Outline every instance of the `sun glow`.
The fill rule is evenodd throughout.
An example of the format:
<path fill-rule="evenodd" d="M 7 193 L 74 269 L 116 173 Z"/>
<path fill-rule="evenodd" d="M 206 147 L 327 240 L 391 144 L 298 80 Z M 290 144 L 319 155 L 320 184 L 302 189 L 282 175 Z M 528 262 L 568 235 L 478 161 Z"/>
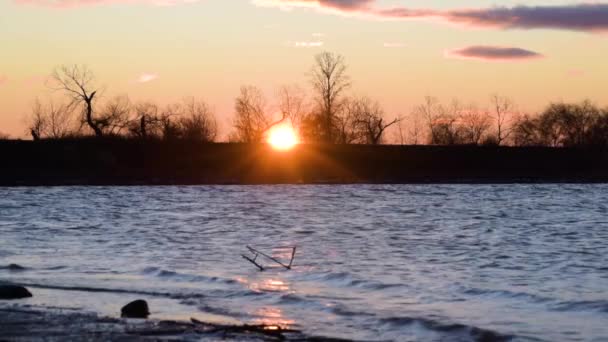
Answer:
<path fill-rule="evenodd" d="M 268 135 L 267 141 L 274 149 L 284 151 L 292 149 L 298 142 L 298 138 L 296 133 L 292 127 L 288 125 L 280 125 L 272 128 Z"/>

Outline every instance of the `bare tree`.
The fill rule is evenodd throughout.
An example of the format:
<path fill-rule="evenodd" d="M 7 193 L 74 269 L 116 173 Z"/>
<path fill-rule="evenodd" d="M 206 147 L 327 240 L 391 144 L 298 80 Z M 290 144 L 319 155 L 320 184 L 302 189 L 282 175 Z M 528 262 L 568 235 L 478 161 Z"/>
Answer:
<path fill-rule="evenodd" d="M 510 136 L 512 134 L 514 115 L 515 106 L 512 100 L 506 97 L 502 97 L 494 93 L 491 98 L 491 103 L 493 111 L 495 116 L 496 124 L 496 141 L 498 145 L 502 145 Z"/>
<path fill-rule="evenodd" d="M 360 133 L 358 130 L 358 125 L 357 121 L 359 109 L 359 103 L 355 100 L 349 99 L 345 99 L 341 107 L 339 112 L 335 113 L 333 118 L 332 129 L 334 132 L 333 142 L 341 144 L 350 144 L 358 142 L 360 138 Z M 318 116 L 319 121 L 321 128 L 324 121 L 322 116 Z"/>
<path fill-rule="evenodd" d="M 426 119 L 429 130 L 429 139 L 431 144 L 435 144 L 439 139 L 437 129 L 436 127 L 439 123 L 443 110 L 441 105 L 436 98 L 429 96 L 425 96 L 425 102 L 421 105 L 417 106 L 414 110 L 414 115 L 423 117 Z"/>
<path fill-rule="evenodd" d="M 100 117 L 97 121 L 104 134 L 117 135 L 121 133 L 124 129 L 128 128 L 132 107 L 130 99 L 127 95 L 122 95 L 120 96 L 115 96 L 107 102 L 105 104 L 101 111 Z"/>
<path fill-rule="evenodd" d="M 83 114 L 83 121 L 98 137 L 103 135 L 102 125 L 94 115 L 94 101 L 98 92 L 94 85 L 95 78 L 92 72 L 85 66 L 72 65 L 74 66 L 62 66 L 54 70 L 51 76 L 51 81 L 50 85 L 54 90 L 62 91 L 71 99 L 70 106 L 82 106 Z"/>
<path fill-rule="evenodd" d="M 217 124 L 211 107 L 203 101 L 197 101 L 193 98 L 185 99 L 184 107 L 186 116 L 181 118 L 179 121 L 181 137 L 184 139 L 206 142 L 213 142 L 217 135 Z"/>
<path fill-rule="evenodd" d="M 437 99 L 433 97 L 427 96 L 424 103 L 415 109 L 416 114 L 426 118 L 429 129 L 429 140 L 430 144 L 443 145 L 451 145 L 460 143 L 458 125 L 458 117 L 460 113 L 460 106 L 457 101 L 453 101 L 451 107 L 445 107 L 439 103 Z"/>
<path fill-rule="evenodd" d="M 384 118 L 384 112 L 380 105 L 377 101 L 373 101 L 365 97 L 355 100 L 355 123 L 360 142 L 375 145 L 380 144 L 383 136 L 386 129 L 399 122 L 398 118 L 388 122 Z"/>
<path fill-rule="evenodd" d="M 346 73 L 346 65 L 343 56 L 334 54 L 327 52 L 323 52 L 315 57 L 315 64 L 311 72 L 312 78 L 312 84 L 318 98 L 318 101 L 321 108 L 323 136 L 327 142 L 334 142 L 333 128 L 334 118 L 338 111 L 341 104 L 341 95 L 351 85 L 350 80 Z"/>
<path fill-rule="evenodd" d="M 36 99 L 32 107 L 32 113 L 29 122 L 28 127 L 33 139 L 38 140 L 44 138 L 48 138 L 57 139 L 64 138 L 74 133 L 74 123 L 71 106 L 63 104 L 59 105 L 50 100 L 48 103 L 44 104 L 38 99 Z"/>
<path fill-rule="evenodd" d="M 527 115 L 523 115 L 517 119 L 513 126 L 513 143 L 517 146 L 536 146 L 545 145 L 546 143 L 541 135 L 540 129 L 539 118 L 533 118 Z"/>
<path fill-rule="evenodd" d="M 306 101 L 306 95 L 300 87 L 294 85 L 290 86 L 284 86 L 279 89 L 279 108 L 283 117 L 288 118 L 295 129 L 299 131 L 305 116 L 309 114 L 310 109 Z"/>
<path fill-rule="evenodd" d="M 420 143 L 420 139 L 422 134 L 422 130 L 420 117 L 419 113 L 418 113 L 414 111 L 410 116 L 410 127 L 408 131 L 410 139 L 410 144 L 414 145 L 418 145 Z M 400 131 L 402 122 L 401 120 L 399 123 Z"/>
<path fill-rule="evenodd" d="M 515 124 L 513 132 L 513 139 L 515 144 L 521 146 L 528 146 L 532 145 L 558 147 L 601 145 L 608 140 L 606 138 L 608 130 L 608 115 L 588 100 L 580 103 L 552 103 L 536 117 L 523 116 Z"/>
<path fill-rule="evenodd" d="M 491 119 L 489 113 L 484 110 L 480 110 L 474 106 L 469 106 L 469 108 L 462 110 L 459 116 L 460 121 L 459 124 L 462 135 L 462 143 L 474 144 L 479 145 L 487 132 L 491 126 Z"/>
<path fill-rule="evenodd" d="M 268 112 L 268 107 L 266 99 L 259 88 L 252 86 L 243 86 L 240 93 L 235 102 L 235 113 L 234 123 L 235 131 L 231 140 L 250 143 L 262 141 L 267 130 L 273 126 L 283 121 L 286 117 L 283 117 L 277 121 L 273 121 L 271 116 Z"/>
<path fill-rule="evenodd" d="M 37 99 L 34 103 L 32 109 L 32 114 L 29 120 L 28 128 L 33 140 L 37 141 L 44 137 L 45 129 L 46 131 L 47 121 L 45 113 L 44 115 L 44 110 L 41 102 Z"/>
<path fill-rule="evenodd" d="M 135 115 L 129 125 L 129 130 L 132 135 L 142 138 L 155 137 L 159 137 L 161 133 L 161 120 L 159 114 L 159 109 L 156 104 L 149 102 L 143 102 L 135 105 L 134 108 Z"/>
<path fill-rule="evenodd" d="M 182 137 L 182 129 L 178 119 L 184 115 L 185 111 L 184 105 L 177 103 L 172 103 L 165 106 L 165 107 L 160 115 L 160 128 L 163 139 L 168 140 L 173 140 Z"/>
<path fill-rule="evenodd" d="M 323 136 L 321 135 L 322 129 L 323 124 L 321 115 L 313 111 L 302 118 L 301 124 L 299 128 L 299 132 L 300 138 L 303 142 L 312 143 L 319 142 L 323 140 Z"/>

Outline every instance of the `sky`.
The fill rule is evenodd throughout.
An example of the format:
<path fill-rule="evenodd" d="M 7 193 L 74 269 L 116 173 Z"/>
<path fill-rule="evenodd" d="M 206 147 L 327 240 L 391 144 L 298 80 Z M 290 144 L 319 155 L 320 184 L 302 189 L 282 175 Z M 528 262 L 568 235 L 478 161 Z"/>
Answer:
<path fill-rule="evenodd" d="M 133 101 L 152 101 L 163 104 L 191 96 L 203 99 L 213 106 L 223 134 L 230 129 L 234 100 L 242 85 L 257 85 L 271 101 L 280 86 L 296 84 L 309 90 L 309 72 L 316 54 L 327 50 L 345 56 L 353 85 L 351 93 L 378 99 L 390 117 L 406 115 L 429 94 L 447 102 L 456 97 L 466 103 L 485 105 L 492 93 L 510 97 L 526 112 L 538 111 L 550 101 L 579 101 L 587 98 L 601 105 L 608 105 L 608 1 L 542 0 L 514 1 L 454 0 L 448 1 L 424 0 L 0 0 L 0 132 L 16 137 L 26 137 L 25 120 L 35 99 L 56 96 L 45 84 L 45 80 L 56 66 L 84 63 L 93 71 L 104 98 L 127 93 Z"/>

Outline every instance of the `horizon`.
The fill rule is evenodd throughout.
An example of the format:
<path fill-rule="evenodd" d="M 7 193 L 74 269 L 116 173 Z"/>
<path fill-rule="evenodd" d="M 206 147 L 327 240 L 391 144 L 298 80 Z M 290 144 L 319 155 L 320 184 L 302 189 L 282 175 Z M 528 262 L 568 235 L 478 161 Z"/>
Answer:
<path fill-rule="evenodd" d="M 24 120 L 31 112 L 35 98 L 47 99 L 53 93 L 44 83 L 55 67 L 66 64 L 84 64 L 94 72 L 106 98 L 127 93 L 133 102 L 152 101 L 162 105 L 192 96 L 203 99 L 213 107 L 219 124 L 220 140 L 226 140 L 234 113 L 234 102 L 242 85 L 258 86 L 274 106 L 279 87 L 296 84 L 310 92 L 308 74 L 318 53 L 328 51 L 344 56 L 353 85 L 350 94 L 369 96 L 383 105 L 388 119 L 407 115 L 429 95 L 446 102 L 454 99 L 484 107 L 493 93 L 513 99 L 522 111 L 533 114 L 551 102 L 575 102 L 588 99 L 602 106 L 607 105 L 603 87 L 608 76 L 601 57 L 608 55 L 607 33 L 608 27 L 608 2 L 588 4 L 578 1 L 534 1 L 524 8 L 515 1 L 502 2 L 500 8 L 487 1 L 458 1 L 447 6 L 435 1 L 284 1 L 217 1 L 140 1 L 16 0 L 0 3 L 0 38 L 4 43 L 5 56 L 0 63 L 0 132 L 18 138 L 27 137 Z M 521 11 L 528 9 L 520 23 L 484 22 L 478 12 Z M 558 9 L 570 16 L 547 15 Z M 475 14 L 462 17 L 464 9 Z M 591 9 L 598 17 L 588 18 Z M 409 19 L 395 18 L 405 14 Z"/>
<path fill-rule="evenodd" d="M 493 0 L 0 0 L 0 156 L 0 340 L 91 340 L 360 341 L 472 342 L 491 341 L 605 341 L 608 334 L 608 96 L 608 0 Z"/>

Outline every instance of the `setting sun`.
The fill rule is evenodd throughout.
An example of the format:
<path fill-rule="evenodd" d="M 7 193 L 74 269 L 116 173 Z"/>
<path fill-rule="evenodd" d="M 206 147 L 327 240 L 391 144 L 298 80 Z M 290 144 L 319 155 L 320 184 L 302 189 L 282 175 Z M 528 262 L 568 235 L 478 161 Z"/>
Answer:
<path fill-rule="evenodd" d="M 283 125 L 272 128 L 268 135 L 268 139 L 267 141 L 274 149 L 283 151 L 288 150 L 294 147 L 298 142 L 298 138 L 296 133 L 292 127 L 287 125 Z"/>

